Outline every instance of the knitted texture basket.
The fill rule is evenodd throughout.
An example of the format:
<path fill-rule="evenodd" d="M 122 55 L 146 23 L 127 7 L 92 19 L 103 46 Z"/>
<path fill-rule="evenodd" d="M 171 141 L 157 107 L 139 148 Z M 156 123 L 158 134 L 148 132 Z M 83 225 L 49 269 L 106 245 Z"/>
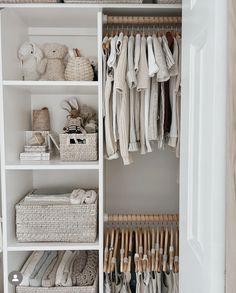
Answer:
<path fill-rule="evenodd" d="M 97 133 L 92 133 L 90 134 L 60 134 L 60 154 L 61 160 L 66 161 L 96 161 L 98 158 L 98 154 L 97 143 L 98 145 Z"/>
<path fill-rule="evenodd" d="M 50 129 L 50 117 L 48 108 L 43 108 L 39 110 L 33 110 L 33 114 L 32 129 L 34 131 L 49 131 Z"/>
<path fill-rule="evenodd" d="M 95 242 L 97 235 L 97 201 L 93 204 L 45 204 L 34 203 L 28 204 L 21 201 L 16 206 L 16 234 L 18 241 L 23 242 L 48 242 L 52 241 L 61 242 L 76 242 L 80 243 L 87 242 Z"/>
<path fill-rule="evenodd" d="M 94 78 L 94 73 L 90 60 L 84 57 L 70 57 L 67 64 L 65 71 L 65 79 L 71 81 L 92 81 Z"/>
<path fill-rule="evenodd" d="M 90 4 L 129 4 L 133 3 L 135 4 L 139 4 L 143 3 L 143 0 L 64 0 L 65 3 L 73 3 Z"/>
<path fill-rule="evenodd" d="M 12 4 L 17 3 L 59 3 L 62 1 L 56 0 L 0 0 L 0 3 Z"/>
<path fill-rule="evenodd" d="M 76 286 L 72 287 L 53 287 L 49 288 L 45 287 L 31 287 L 17 286 L 16 289 L 16 293 L 97 293 L 98 291 L 98 274 L 93 285 L 91 286 L 86 286 L 80 287 Z"/>

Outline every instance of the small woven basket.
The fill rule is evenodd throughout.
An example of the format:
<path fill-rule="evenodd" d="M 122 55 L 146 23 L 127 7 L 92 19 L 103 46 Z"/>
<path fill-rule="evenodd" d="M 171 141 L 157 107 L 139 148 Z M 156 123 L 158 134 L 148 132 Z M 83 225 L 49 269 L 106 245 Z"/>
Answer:
<path fill-rule="evenodd" d="M 94 78 L 94 73 L 90 60 L 84 57 L 70 57 L 67 64 L 65 71 L 65 79 L 71 81 L 92 81 Z"/>
<path fill-rule="evenodd" d="M 39 110 L 33 110 L 33 114 L 32 129 L 34 131 L 49 131 L 50 129 L 50 117 L 48 107 L 47 109 L 46 107 Z"/>
<path fill-rule="evenodd" d="M 61 160 L 66 161 L 95 161 L 98 159 L 97 140 L 97 133 L 92 133 L 90 134 L 60 134 L 60 154 Z"/>
<path fill-rule="evenodd" d="M 17 286 L 16 289 L 16 293 L 97 293 L 98 291 L 98 274 L 93 285 L 92 286 L 88 286 L 78 287 L 77 286 L 71 287 L 53 287 L 49 288 L 45 287 L 33 287 Z"/>

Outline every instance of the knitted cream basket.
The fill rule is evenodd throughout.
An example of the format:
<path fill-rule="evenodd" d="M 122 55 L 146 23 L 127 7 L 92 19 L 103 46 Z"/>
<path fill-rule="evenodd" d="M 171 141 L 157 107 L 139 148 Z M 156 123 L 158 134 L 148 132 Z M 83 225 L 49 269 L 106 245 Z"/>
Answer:
<path fill-rule="evenodd" d="M 90 62 L 89 59 L 88 59 L 84 57 L 73 57 L 69 58 L 65 71 L 65 79 L 71 81 L 92 81 L 94 78 L 94 72 Z"/>

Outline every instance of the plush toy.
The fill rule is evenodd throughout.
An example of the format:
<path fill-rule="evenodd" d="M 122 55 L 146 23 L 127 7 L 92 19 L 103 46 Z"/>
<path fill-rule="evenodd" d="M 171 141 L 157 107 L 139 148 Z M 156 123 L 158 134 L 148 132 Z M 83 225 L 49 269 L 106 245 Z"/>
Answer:
<path fill-rule="evenodd" d="M 39 72 L 44 75 L 41 76 L 41 80 L 49 80 L 54 81 L 61 80 L 65 80 L 64 75 L 65 66 L 64 63 L 64 59 L 67 54 L 68 50 L 66 46 L 60 44 L 54 43 L 48 43 L 44 45 L 44 53 L 45 57 L 40 63 L 38 67 Z"/>
<path fill-rule="evenodd" d="M 63 130 L 68 133 L 95 133 L 97 130 L 97 112 L 90 107 L 91 106 L 83 105 L 80 107 L 78 102 L 76 98 L 72 96 L 68 101 L 64 101 L 62 104 L 62 108 L 68 112 L 69 114 L 67 118 L 66 124 Z"/>
<path fill-rule="evenodd" d="M 24 42 L 21 46 L 18 51 L 18 58 L 20 59 L 23 77 L 23 80 L 39 80 L 40 76 L 40 74 L 38 70 L 37 69 L 38 65 L 41 61 L 43 58 L 43 54 L 42 50 L 33 43 L 29 42 Z"/>

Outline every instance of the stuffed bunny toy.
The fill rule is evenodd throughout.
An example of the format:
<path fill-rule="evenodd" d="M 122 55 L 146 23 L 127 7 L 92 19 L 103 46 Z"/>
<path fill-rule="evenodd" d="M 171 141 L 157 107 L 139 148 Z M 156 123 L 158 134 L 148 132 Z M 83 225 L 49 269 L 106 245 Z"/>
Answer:
<path fill-rule="evenodd" d="M 97 114 L 95 110 L 94 110 L 90 107 L 86 105 L 79 106 L 77 99 L 74 96 L 67 101 L 63 101 L 62 108 L 68 112 L 69 114 L 67 117 L 67 121 L 65 126 L 63 130 L 68 133 L 95 133 L 97 130 Z"/>
<path fill-rule="evenodd" d="M 86 133 L 84 129 L 82 124 L 83 124 L 82 118 L 80 116 L 80 108 L 76 98 L 70 98 L 72 99 L 63 102 L 61 106 L 63 107 L 61 108 L 65 110 L 69 113 L 67 117 L 66 123 L 63 129 L 66 133 L 81 133 L 85 134 Z"/>
<path fill-rule="evenodd" d="M 23 80 L 39 80 L 40 76 L 40 74 L 38 70 L 38 66 L 41 61 L 43 58 L 43 54 L 42 50 L 38 47 L 37 47 L 35 43 L 30 42 L 26 41 L 26 42 L 22 44 L 18 51 L 18 58 L 20 59 L 22 72 L 23 76 Z"/>

